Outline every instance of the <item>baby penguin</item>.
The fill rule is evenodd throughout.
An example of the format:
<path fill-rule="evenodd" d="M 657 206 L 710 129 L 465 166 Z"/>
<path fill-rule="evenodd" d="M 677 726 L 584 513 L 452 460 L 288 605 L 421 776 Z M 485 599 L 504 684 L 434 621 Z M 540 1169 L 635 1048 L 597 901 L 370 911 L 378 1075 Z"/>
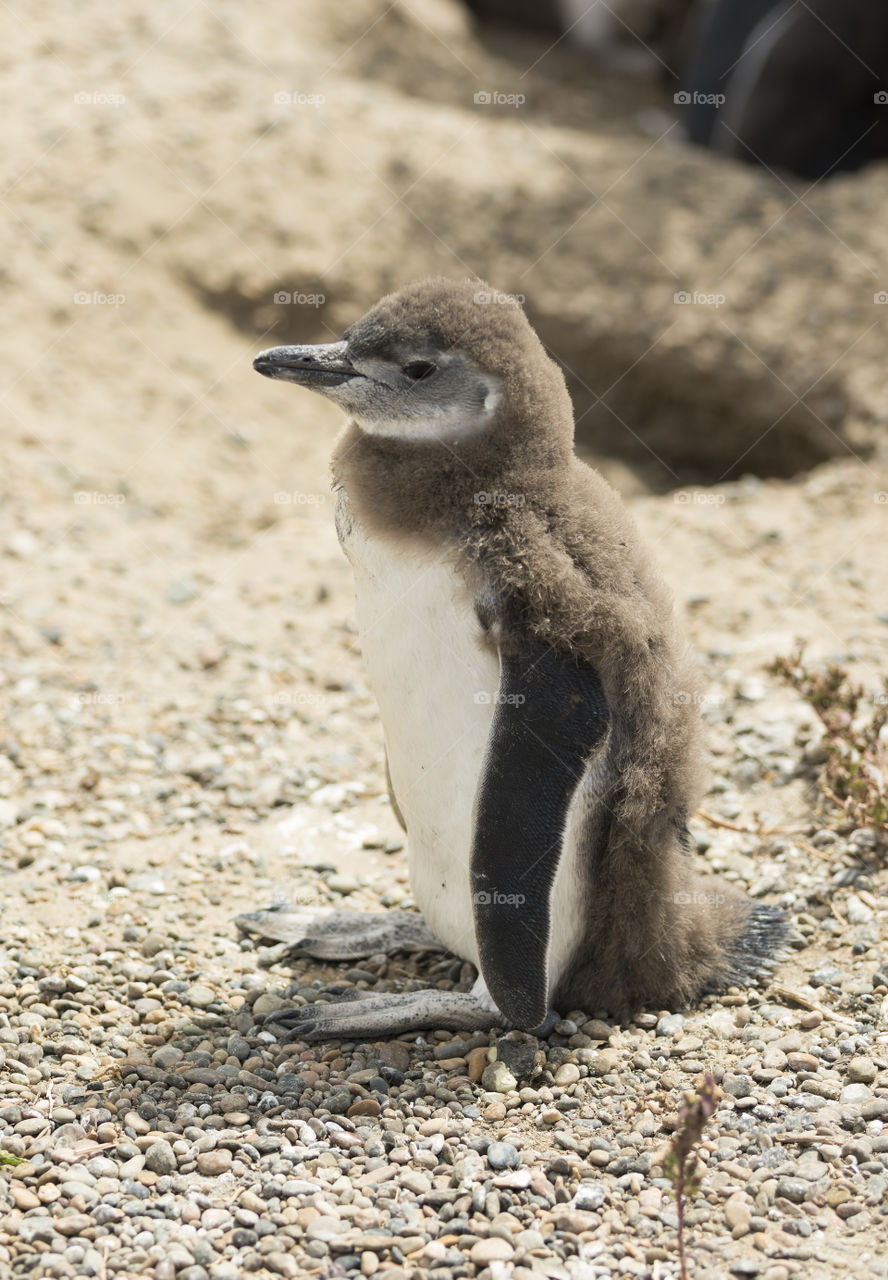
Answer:
<path fill-rule="evenodd" d="M 476 965 L 480 975 L 472 991 L 369 994 L 274 1013 L 295 1038 L 366 1037 L 426 1028 L 475 1029 L 499 1025 L 546 1033 L 561 1012 L 579 1008 L 622 1016 L 640 1006 L 677 1007 L 725 984 L 745 982 L 767 967 L 784 938 L 785 924 L 775 908 L 753 904 L 726 884 L 696 875 L 687 823 L 701 794 L 701 748 L 694 668 L 674 622 L 671 599 L 616 492 L 574 454 L 572 408 L 564 380 L 516 302 L 480 282 L 422 279 L 382 299 L 335 344 L 273 347 L 254 359 L 258 372 L 320 391 L 349 415 L 333 457 L 338 536 L 354 570 L 360 645 L 383 725 L 391 803 L 407 834 L 410 883 L 420 912 L 272 911 L 239 917 L 241 929 L 323 959 L 352 959 L 384 950 L 448 950 Z"/>

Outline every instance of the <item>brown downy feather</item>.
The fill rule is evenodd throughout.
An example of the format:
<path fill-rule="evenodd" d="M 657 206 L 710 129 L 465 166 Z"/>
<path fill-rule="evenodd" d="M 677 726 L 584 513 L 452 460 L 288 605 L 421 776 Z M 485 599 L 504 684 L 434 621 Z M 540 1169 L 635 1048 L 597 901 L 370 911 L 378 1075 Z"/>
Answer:
<path fill-rule="evenodd" d="M 462 283 L 435 279 L 417 283 L 383 300 L 348 332 L 349 346 L 378 349 L 383 337 L 406 349 L 433 334 L 437 343 L 464 351 L 476 366 L 503 379 L 504 405 L 492 427 L 481 435 L 440 441 L 404 442 L 364 433 L 352 423 L 339 439 L 333 462 L 334 482 L 347 492 L 352 512 L 369 533 L 381 538 L 423 539 L 451 548 L 456 562 L 477 593 L 496 598 L 508 613 L 514 644 L 524 635 L 538 637 L 565 654 L 578 654 L 596 668 L 613 718 L 608 750 L 607 840 L 600 855 L 590 837 L 587 940 L 555 998 L 564 1007 L 608 1009 L 619 1015 L 643 1003 L 670 1007 L 697 997 L 703 990 L 754 975 L 781 939 L 781 922 L 725 884 L 694 875 L 685 825 L 702 792 L 701 739 L 695 669 L 676 627 L 671 598 L 619 497 L 601 476 L 578 460 L 573 451 L 573 414 L 564 379 L 517 305 L 474 301 L 494 292 L 481 281 Z M 478 494 L 501 495 L 505 501 L 478 501 Z"/>

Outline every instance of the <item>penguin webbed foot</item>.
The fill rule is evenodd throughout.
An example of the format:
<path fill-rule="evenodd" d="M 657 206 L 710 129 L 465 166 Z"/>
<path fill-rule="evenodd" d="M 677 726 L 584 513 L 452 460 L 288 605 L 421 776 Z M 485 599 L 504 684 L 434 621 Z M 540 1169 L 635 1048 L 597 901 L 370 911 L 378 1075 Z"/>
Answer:
<path fill-rule="evenodd" d="M 274 944 L 273 962 L 278 963 L 287 957 L 308 956 L 321 960 L 344 961 L 357 959 L 380 953 L 439 951 L 446 950 L 417 913 L 393 910 L 366 913 L 328 908 L 296 907 L 283 903 L 261 911 L 245 913 L 236 917 L 235 922 L 240 931 L 258 941 Z"/>
<path fill-rule="evenodd" d="M 369 1039 L 431 1029 L 460 1030 L 484 1030 L 505 1025 L 505 1019 L 471 994 L 431 989 L 406 993 L 368 993 L 351 991 L 331 1001 L 322 1001 L 273 1012 L 264 1019 L 265 1024 L 278 1024 L 290 1028 L 283 1038 L 284 1042 L 331 1039 Z"/>

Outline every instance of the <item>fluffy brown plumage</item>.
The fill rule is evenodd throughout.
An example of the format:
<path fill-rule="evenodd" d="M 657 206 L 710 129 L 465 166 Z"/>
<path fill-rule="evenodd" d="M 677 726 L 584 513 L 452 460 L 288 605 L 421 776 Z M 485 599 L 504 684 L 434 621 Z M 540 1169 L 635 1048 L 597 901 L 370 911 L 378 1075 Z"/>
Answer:
<path fill-rule="evenodd" d="M 573 412 L 563 377 L 516 303 L 476 299 L 502 297 L 481 281 L 458 282 L 437 278 L 419 281 L 383 299 L 345 334 L 352 355 L 416 353 L 432 337 L 437 347 L 470 353 L 474 366 L 501 379 L 503 406 L 485 432 L 404 443 L 348 425 L 338 442 L 333 462 L 334 481 L 347 492 L 352 513 L 370 535 L 422 539 L 450 547 L 477 599 L 496 598 L 509 618 L 513 643 L 531 635 L 564 653 L 582 655 L 599 673 L 612 719 L 609 752 L 608 832 L 604 851 L 590 856 L 586 899 L 587 938 L 558 987 L 555 1005 L 625 1012 L 642 1004 L 671 1007 L 694 999 L 704 990 L 752 976 L 780 944 L 784 928 L 780 916 L 713 878 L 695 876 L 685 824 L 702 794 L 701 740 L 694 667 L 675 623 L 670 596 L 616 491 L 573 454 Z M 521 502 L 478 503 L 478 493 L 520 495 Z"/>

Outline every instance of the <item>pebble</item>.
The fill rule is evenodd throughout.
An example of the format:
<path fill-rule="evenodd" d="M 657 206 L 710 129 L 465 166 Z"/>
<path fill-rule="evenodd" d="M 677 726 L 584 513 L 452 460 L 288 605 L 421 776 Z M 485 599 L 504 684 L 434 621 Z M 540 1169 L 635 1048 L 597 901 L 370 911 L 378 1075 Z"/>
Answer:
<path fill-rule="evenodd" d="M 315 1240 L 326 1242 L 335 1239 L 347 1229 L 348 1224 L 338 1218 L 323 1214 L 316 1218 L 307 1226 L 305 1234 L 309 1240 Z"/>
<path fill-rule="evenodd" d="M 786 1065 L 792 1072 L 800 1072 L 804 1071 L 811 1072 L 817 1071 L 820 1065 L 819 1060 L 812 1054 L 801 1052 L 791 1052 L 785 1056 Z"/>
<path fill-rule="evenodd" d="M 514 1247 L 507 1240 L 493 1236 L 487 1239 L 480 1240 L 472 1246 L 469 1255 L 472 1262 L 479 1266 L 483 1267 L 495 1262 L 508 1262 L 514 1257 Z"/>
<path fill-rule="evenodd" d="M 208 1007 L 217 1000 L 216 993 L 209 988 L 199 984 L 195 984 L 187 989 L 184 996 L 185 1002 L 196 1008 L 202 1009 Z"/>
<path fill-rule="evenodd" d="M 603 1076 L 615 1071 L 619 1068 L 621 1059 L 620 1051 L 616 1047 L 599 1050 L 591 1064 L 590 1071 L 594 1076 Z"/>
<path fill-rule="evenodd" d="M 841 1090 L 840 1101 L 844 1103 L 857 1103 L 866 1101 L 872 1097 L 872 1092 L 866 1084 L 860 1083 L 853 1083 L 846 1086 Z"/>
<path fill-rule="evenodd" d="M 591 1230 L 598 1226 L 598 1219 L 596 1215 L 590 1212 L 583 1210 L 559 1207 L 555 1212 L 554 1219 L 556 1229 L 578 1235 L 587 1230 Z"/>
<path fill-rule="evenodd" d="M 410 1063 L 410 1052 L 407 1046 L 399 1041 L 389 1041 L 380 1046 L 379 1057 L 383 1064 L 403 1072 L 408 1070 Z"/>
<path fill-rule="evenodd" d="M 472 1050 L 466 1055 L 467 1067 L 467 1073 L 470 1079 L 475 1083 L 479 1083 L 488 1064 L 488 1047 L 484 1046 Z"/>
<path fill-rule="evenodd" d="M 347 1113 L 350 1117 L 363 1116 L 378 1116 L 381 1111 L 381 1104 L 374 1099 L 369 1098 L 365 1099 L 360 1099 L 349 1108 Z"/>
<path fill-rule="evenodd" d="M 145 1153 L 145 1168 L 159 1175 L 169 1174 L 175 1171 L 178 1163 L 176 1155 L 171 1145 L 165 1141 L 158 1141 L 148 1147 Z"/>
<path fill-rule="evenodd" d="M 575 1063 L 565 1062 L 556 1070 L 554 1077 L 554 1083 L 559 1086 L 568 1086 L 577 1082 L 580 1078 L 580 1072 L 579 1068 Z M 599 1062 L 602 1056 L 599 1054 Z"/>
<path fill-rule="evenodd" d="M 574 1207 L 580 1210 L 593 1211 L 598 1209 L 605 1203 L 607 1195 L 603 1186 L 598 1185 L 582 1184 L 574 1195 L 573 1202 Z"/>
<path fill-rule="evenodd" d="M 488 1162 L 493 1169 L 501 1169 L 517 1167 L 520 1160 L 519 1153 L 513 1144 L 502 1142 L 491 1142 L 488 1147 L 486 1153 Z"/>
<path fill-rule="evenodd" d="M 599 1019 L 591 1019 L 582 1024 L 582 1031 L 593 1040 L 600 1040 L 607 1041 L 613 1033 L 613 1027 L 607 1023 Z"/>
<path fill-rule="evenodd" d="M 26 1188 L 13 1185 L 10 1190 L 10 1195 L 16 1207 L 24 1211 L 39 1208 L 41 1204 L 39 1197 Z"/>
<path fill-rule="evenodd" d="M 277 1011 L 285 1007 L 287 1003 L 283 998 L 270 993 L 264 993 L 257 998 L 253 1006 L 253 1013 L 257 1019 L 261 1019 L 269 1014 Z"/>
<path fill-rule="evenodd" d="M 29 1244 L 39 1241 L 47 1243 L 51 1241 L 56 1233 L 54 1220 L 48 1216 L 25 1217 L 17 1223 L 17 1232 L 21 1239 Z"/>
<path fill-rule="evenodd" d="M 349 875 L 336 873 L 327 877 L 326 882 L 328 887 L 331 891 L 339 894 L 345 896 L 360 890 L 360 882 L 354 877 Z"/>
<path fill-rule="evenodd" d="M 553 1029 L 555 1034 L 566 1037 L 570 1037 L 577 1033 L 578 1027 L 576 1023 L 569 1019 L 561 1019 L 555 1025 Z"/>
<path fill-rule="evenodd" d="M 736 1239 L 745 1234 L 749 1231 L 752 1214 L 749 1208 L 742 1200 L 732 1196 L 727 1201 L 725 1205 L 725 1220 Z"/>
<path fill-rule="evenodd" d="M 869 1085 L 874 1082 L 878 1074 L 878 1070 L 874 1062 L 870 1059 L 862 1056 L 851 1058 L 846 1069 L 846 1073 L 850 1081 Z"/>
<path fill-rule="evenodd" d="M 659 1037 L 665 1037 L 672 1036 L 681 1030 L 684 1025 L 685 1020 L 683 1016 L 679 1014 L 667 1014 L 660 1018 L 656 1025 L 656 1035 Z"/>
<path fill-rule="evenodd" d="M 221 1148 L 200 1153 L 197 1158 L 197 1164 L 198 1172 L 206 1176 L 217 1176 L 230 1170 L 232 1163 L 232 1152 L 224 1148 Z"/>
<path fill-rule="evenodd" d="M 776 1196 L 785 1198 L 793 1203 L 801 1203 L 807 1198 L 809 1187 L 806 1181 L 798 1177 L 784 1176 L 778 1180 L 776 1188 Z"/>
<path fill-rule="evenodd" d="M 528 1043 L 503 1037 L 497 1040 L 495 1047 L 496 1060 L 503 1062 L 518 1082 L 530 1080 L 539 1073 L 540 1065 L 539 1060 L 542 1056 L 536 1043 L 532 1041 Z M 486 1052 L 486 1050 L 479 1050 L 476 1052 Z"/>
<path fill-rule="evenodd" d="M 820 1026 L 823 1021 L 823 1014 L 818 1010 L 812 1010 L 804 1013 L 800 1016 L 799 1023 L 803 1029 L 815 1029 Z"/>
<path fill-rule="evenodd" d="M 875 912 L 859 897 L 855 894 L 850 894 L 844 904 L 844 913 L 849 923 L 853 925 L 857 925 L 870 923 L 875 917 Z"/>
<path fill-rule="evenodd" d="M 509 1093 L 517 1088 L 517 1082 L 516 1078 L 503 1061 L 498 1060 L 484 1067 L 481 1078 L 481 1084 L 484 1089 L 490 1092 Z"/>

